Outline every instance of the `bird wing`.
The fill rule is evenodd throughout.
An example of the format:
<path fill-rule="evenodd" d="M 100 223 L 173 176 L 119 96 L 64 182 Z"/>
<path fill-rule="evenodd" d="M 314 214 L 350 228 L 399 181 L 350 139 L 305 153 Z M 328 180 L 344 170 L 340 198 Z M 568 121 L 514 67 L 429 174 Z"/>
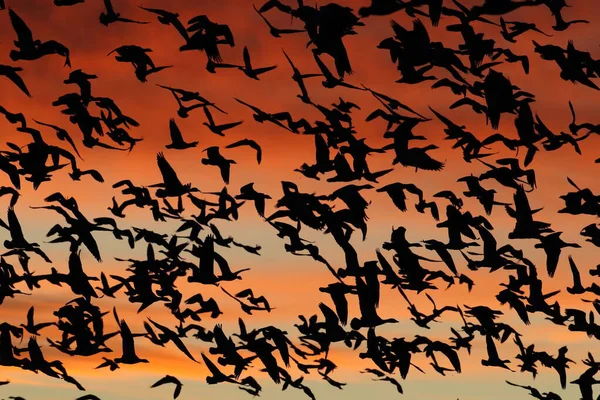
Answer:
<path fill-rule="evenodd" d="M 162 16 L 169 16 L 173 13 L 171 13 L 165 10 L 152 8 L 148 8 L 143 6 L 138 6 L 142 9 L 149 12 Z"/>
<path fill-rule="evenodd" d="M 436 111 L 430 107 L 430 109 L 439 120 L 443 123 L 449 128 L 459 128 L 456 124 L 446 117 Z"/>
<path fill-rule="evenodd" d="M 252 71 L 252 68 L 250 56 L 248 48 L 245 45 L 243 52 L 243 58 L 245 66 L 247 70 Z"/>
<path fill-rule="evenodd" d="M 231 274 L 231 269 L 226 259 L 219 254 L 215 252 L 214 253 L 214 259 L 221 271 L 222 275 L 227 275 Z"/>
<path fill-rule="evenodd" d="M 172 117 L 169 122 L 170 133 L 171 139 L 173 143 L 180 143 L 184 142 L 181 131 L 177 125 L 175 120 Z"/>
<path fill-rule="evenodd" d="M 88 394 L 77 398 L 76 400 L 100 400 L 100 398 L 92 394 Z M 108 362 L 106 362 L 102 364 L 104 367 L 105 363 L 107 367 L 109 365 Z"/>
<path fill-rule="evenodd" d="M 237 293 L 235 296 L 238 297 L 242 298 L 250 296 L 254 297 L 253 292 L 251 288 L 250 288 L 243 290 Z"/>
<path fill-rule="evenodd" d="M 203 108 L 206 118 L 207 116 L 208 124 L 214 127 L 215 123 L 211 113 L 210 112 L 207 106 L 204 106 Z"/>
<path fill-rule="evenodd" d="M 393 30 L 396 37 L 399 38 L 403 36 L 407 33 L 407 30 L 394 20 L 392 20 L 391 19 L 390 24 Z"/>
<path fill-rule="evenodd" d="M 10 69 L 12 70 L 10 70 L 6 72 L 5 76 L 13 82 L 20 90 L 28 96 L 31 97 L 31 95 L 25 83 L 18 73 L 14 70 Z"/>
<path fill-rule="evenodd" d="M 486 345 L 488 356 L 490 360 L 499 359 L 499 355 L 497 351 L 497 349 L 493 340 L 492 336 L 488 334 L 487 336 L 486 334 Z"/>
<path fill-rule="evenodd" d="M 550 248 L 546 247 L 544 249 L 546 253 L 547 257 L 546 265 L 547 267 L 547 271 L 550 277 L 553 277 L 556 271 L 558 264 L 561 251 L 560 247 L 554 247 Z"/>
<path fill-rule="evenodd" d="M 253 5 L 254 10 L 257 12 L 257 13 L 263 20 L 267 25 L 269 28 L 274 29 L 275 29 L 274 27 L 262 13 L 257 9 L 255 5 Z"/>
<path fill-rule="evenodd" d="M 200 353 L 206 366 L 213 376 L 222 376 L 224 375 L 208 357 L 206 357 L 204 353 Z"/>
<path fill-rule="evenodd" d="M 400 211 L 405 212 L 407 211 L 406 200 L 406 196 L 402 188 L 397 189 L 392 187 L 388 188 L 389 184 L 388 186 L 377 189 L 377 192 L 387 192 L 389 197 L 391 198 L 393 202 Z"/>
<path fill-rule="evenodd" d="M 108 14 L 115 14 L 115 12 L 113 6 L 111 2 L 111 0 L 104 0 L 104 5 Z"/>
<path fill-rule="evenodd" d="M 448 268 L 456 277 L 457 273 L 457 269 L 451 254 L 445 247 L 440 249 L 437 253 Z M 433 215 L 433 210 L 432 213 Z M 439 215 L 438 218 L 439 220 Z"/>
<path fill-rule="evenodd" d="M 333 75 L 327 67 L 322 61 L 319 57 L 318 55 L 314 54 L 314 57 L 317 64 L 319 68 L 322 72 L 324 77 L 328 80 L 335 80 L 334 76 Z"/>
<path fill-rule="evenodd" d="M 31 306 L 27 313 L 27 323 L 33 325 L 34 325 L 34 306 Z"/>
<path fill-rule="evenodd" d="M 235 142 L 231 144 L 226 146 L 226 148 L 233 148 L 243 146 L 248 146 L 256 150 L 257 152 L 257 157 L 258 163 L 260 163 L 262 156 L 262 150 L 260 146 L 255 141 L 246 138 Z"/>
<path fill-rule="evenodd" d="M 580 285 L 581 285 L 581 278 L 580 273 L 571 255 L 568 258 L 573 277 L 573 285 L 574 287 Z"/>
<path fill-rule="evenodd" d="M 316 161 L 317 165 L 323 165 L 323 164 L 327 165 L 330 161 L 330 153 L 329 148 L 325 140 L 321 134 L 315 134 L 315 139 Z"/>
<path fill-rule="evenodd" d="M 69 269 L 69 273 L 82 272 L 83 274 L 83 268 L 80 256 L 77 252 L 71 252 L 68 262 Z"/>
<path fill-rule="evenodd" d="M 248 145 L 255 150 L 256 150 L 257 154 L 257 160 L 258 164 L 260 164 L 262 160 L 262 149 L 260 145 L 256 142 L 252 140 L 248 140 Z"/>
<path fill-rule="evenodd" d="M 168 162 L 162 153 L 158 153 L 157 158 L 157 163 L 164 181 L 165 185 L 172 185 L 181 186 L 181 183 L 175 171 Z"/>
<path fill-rule="evenodd" d="M 9 9 L 9 15 L 13 28 L 17 34 L 19 45 L 28 44 L 33 45 L 34 39 L 31 31 L 22 19 L 11 9 Z"/>
<path fill-rule="evenodd" d="M 444 198 L 451 199 L 455 199 L 456 197 L 455 195 L 452 191 L 448 190 L 443 190 L 433 195 L 433 197 Z"/>
<path fill-rule="evenodd" d="M 380 267 L 386 276 L 396 276 L 396 274 L 393 269 L 391 265 L 383 255 L 379 249 L 377 249 L 376 252 Z"/>
<path fill-rule="evenodd" d="M 272 66 L 266 67 L 254 69 L 254 71 L 257 75 L 265 73 L 270 71 L 278 67 L 275 65 Z"/>
<path fill-rule="evenodd" d="M 219 25 L 219 30 L 221 35 L 223 35 L 226 42 L 228 44 L 232 47 L 236 46 L 235 45 L 234 37 L 232 32 L 228 25 Z"/>
<path fill-rule="evenodd" d="M 443 346 L 438 350 L 441 352 L 447 357 L 450 362 L 457 373 L 461 373 L 461 366 L 459 357 L 455 350 L 449 347 Z"/>
<path fill-rule="evenodd" d="M 427 31 L 427 30 L 421 20 L 417 19 L 413 20 L 413 34 L 415 34 L 418 36 L 418 40 L 423 44 L 431 42 L 430 41 L 429 35 Z"/>
<path fill-rule="evenodd" d="M 8 224 L 10 231 L 11 236 L 13 240 L 20 242 L 25 241 L 21 226 L 19 222 L 13 207 L 9 207 L 7 214 L 8 220 Z"/>
<path fill-rule="evenodd" d="M 166 384 L 171 384 L 180 385 L 180 381 L 176 378 L 174 376 L 166 375 L 166 376 L 162 378 L 156 382 L 150 387 L 153 388 Z"/>
<path fill-rule="evenodd" d="M 339 319 L 336 313 L 329 307 L 323 303 L 319 303 L 319 307 L 326 321 L 332 325 L 338 325 L 339 323 Z"/>
<path fill-rule="evenodd" d="M 284 49 L 283 52 L 286 58 L 295 74 L 300 74 L 300 72 L 293 63 L 291 59 L 285 51 Z"/>
<path fill-rule="evenodd" d="M 436 203 L 435 202 L 431 202 L 427 204 L 427 207 L 430 208 L 431 213 L 433 218 L 437 221 L 439 221 L 439 211 Z"/>
<path fill-rule="evenodd" d="M 281 3 L 280 1 L 276 0 L 268 0 L 259 10 L 259 12 L 262 13 L 267 11 L 273 8 L 277 8 L 279 11 L 290 14 L 292 13 L 292 7 L 289 6 Z"/>
<path fill-rule="evenodd" d="M 356 280 L 356 287 L 358 292 L 359 308 L 362 316 L 364 317 L 374 315 L 376 312 L 376 303 L 372 292 L 368 286 L 360 276 L 357 276 L 355 280 Z"/>
<path fill-rule="evenodd" d="M 249 139 L 242 139 L 226 146 L 225 148 L 233 148 L 240 147 L 245 145 L 249 145 Z"/>
<path fill-rule="evenodd" d="M 242 125 L 243 121 L 238 121 L 234 122 L 225 124 L 222 124 L 218 126 L 221 131 L 228 130 L 240 125 L 241 123 Z M 222 135 L 224 136 L 223 133 Z"/>
<path fill-rule="evenodd" d="M 409 192 L 419 197 L 419 201 L 423 199 L 423 191 L 415 185 L 413 184 L 405 184 L 403 188 Z"/>
<path fill-rule="evenodd" d="M 264 113 L 263 111 L 258 108 L 247 103 L 243 101 L 236 98 L 234 98 L 236 101 L 243 105 L 244 105 L 249 108 L 256 112 L 254 113 L 260 114 Z"/>

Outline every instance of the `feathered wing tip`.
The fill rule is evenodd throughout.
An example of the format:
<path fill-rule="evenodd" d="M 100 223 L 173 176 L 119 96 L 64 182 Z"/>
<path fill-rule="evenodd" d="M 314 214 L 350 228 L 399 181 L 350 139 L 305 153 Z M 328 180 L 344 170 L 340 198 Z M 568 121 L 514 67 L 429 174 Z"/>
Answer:
<path fill-rule="evenodd" d="M 416 167 L 417 169 L 421 169 L 431 171 L 440 171 L 445 167 L 446 161 L 439 161 L 428 156 L 420 162 Z"/>

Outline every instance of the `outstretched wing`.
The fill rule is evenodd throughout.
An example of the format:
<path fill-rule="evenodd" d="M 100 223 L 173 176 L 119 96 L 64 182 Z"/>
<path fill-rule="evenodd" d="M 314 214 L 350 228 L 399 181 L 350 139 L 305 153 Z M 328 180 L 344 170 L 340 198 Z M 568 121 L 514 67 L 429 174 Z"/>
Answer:
<path fill-rule="evenodd" d="M 294 73 L 298 73 L 299 74 L 300 72 L 295 66 L 290 58 L 285 51 L 284 49 L 283 52 Z"/>
<path fill-rule="evenodd" d="M 436 111 L 432 108 L 430 106 L 430 110 L 434 113 L 437 118 L 449 128 L 458 128 L 458 126 L 446 117 Z"/>
<path fill-rule="evenodd" d="M 318 66 L 326 80 L 335 80 L 335 78 L 328 68 L 327 67 L 323 62 L 318 55 L 314 54 L 314 58 Z"/>
<path fill-rule="evenodd" d="M 214 120 L 211 113 L 210 112 L 207 106 L 204 106 L 203 108 L 206 118 L 207 116 L 208 123 L 210 126 L 214 126 L 215 124 Z"/>
<path fill-rule="evenodd" d="M 162 153 L 158 153 L 157 158 L 157 163 L 159 168 L 165 184 L 181 186 L 181 183 L 174 169 L 170 165 Z"/>
<path fill-rule="evenodd" d="M 18 242 L 22 242 L 25 240 L 23 234 L 22 229 L 15 212 L 13 208 L 9 207 L 7 215 L 8 215 L 8 223 L 12 239 Z"/>
<path fill-rule="evenodd" d="M 174 119 L 170 119 L 169 123 L 170 133 L 171 139 L 173 143 L 179 143 L 183 142 L 183 139 L 182 134 Z"/>
<path fill-rule="evenodd" d="M 108 15 L 109 14 L 115 14 L 113 6 L 111 0 L 104 0 L 104 5 L 106 9 Z"/>
<path fill-rule="evenodd" d="M 18 43 L 19 47 L 20 47 L 26 44 L 33 44 L 34 41 L 32 33 L 28 26 L 25 23 L 12 9 L 9 9 L 9 15 L 13 28 L 17 34 L 18 38 Z"/>
<path fill-rule="evenodd" d="M 250 56 L 249 51 L 247 47 L 244 47 L 243 54 L 243 58 L 245 66 L 247 70 L 252 70 L 252 68 Z"/>

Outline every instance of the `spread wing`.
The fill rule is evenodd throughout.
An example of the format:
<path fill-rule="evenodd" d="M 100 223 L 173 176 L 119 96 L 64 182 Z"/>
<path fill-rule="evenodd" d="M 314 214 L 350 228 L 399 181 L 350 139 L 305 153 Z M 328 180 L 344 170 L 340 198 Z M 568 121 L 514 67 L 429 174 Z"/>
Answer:
<path fill-rule="evenodd" d="M 333 75 L 327 67 L 319 57 L 318 55 L 314 54 L 314 58 L 318 66 L 326 80 L 335 80 L 335 78 Z"/>
<path fill-rule="evenodd" d="M 11 206 L 8 210 L 8 223 L 12 239 L 18 242 L 22 242 L 25 241 L 20 223 L 19 222 L 13 208 Z"/>
<path fill-rule="evenodd" d="M 251 70 L 252 70 L 250 55 L 247 47 L 244 47 L 243 54 L 243 58 L 246 69 Z"/>
<path fill-rule="evenodd" d="M 170 119 L 169 123 L 171 140 L 175 143 L 179 143 L 183 142 L 183 139 L 182 134 L 174 119 Z"/>
<path fill-rule="evenodd" d="M 18 41 L 20 45 L 29 44 L 33 44 L 34 41 L 32 33 L 28 26 L 25 23 L 13 10 L 9 10 L 9 14 L 12 26 L 16 33 L 18 37 Z"/>
<path fill-rule="evenodd" d="M 206 118 L 207 116 L 208 124 L 211 126 L 215 126 L 215 123 L 211 113 L 210 112 L 207 106 L 204 106 L 203 108 Z"/>
<path fill-rule="evenodd" d="M 164 183 L 168 185 L 172 184 L 174 185 L 181 186 L 181 183 L 174 169 L 170 165 L 162 153 L 158 153 L 157 158 L 157 163 L 161 173 Z"/>
<path fill-rule="evenodd" d="M 107 14 L 115 14 L 115 12 L 113 6 L 111 2 L 111 0 L 104 0 L 104 4 L 107 12 Z"/>

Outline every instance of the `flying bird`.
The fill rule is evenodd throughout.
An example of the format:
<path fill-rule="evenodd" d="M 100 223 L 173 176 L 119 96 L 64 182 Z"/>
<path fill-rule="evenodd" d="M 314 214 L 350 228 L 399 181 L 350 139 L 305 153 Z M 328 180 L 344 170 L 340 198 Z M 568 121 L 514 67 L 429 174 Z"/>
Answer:
<path fill-rule="evenodd" d="M 172 142 L 164 146 L 168 149 L 173 149 L 182 150 L 198 146 L 199 141 L 190 142 L 186 142 L 183 137 L 182 133 L 174 119 L 170 119 L 169 124 L 169 130 L 171 141 Z"/>
<path fill-rule="evenodd" d="M 151 388 L 155 388 L 165 384 L 174 384 L 175 386 L 173 397 L 175 399 L 177 399 L 181 393 L 182 387 L 183 386 L 181 382 L 175 377 L 170 375 L 166 375 L 166 376 L 162 378 L 156 382 L 151 386 Z"/>

